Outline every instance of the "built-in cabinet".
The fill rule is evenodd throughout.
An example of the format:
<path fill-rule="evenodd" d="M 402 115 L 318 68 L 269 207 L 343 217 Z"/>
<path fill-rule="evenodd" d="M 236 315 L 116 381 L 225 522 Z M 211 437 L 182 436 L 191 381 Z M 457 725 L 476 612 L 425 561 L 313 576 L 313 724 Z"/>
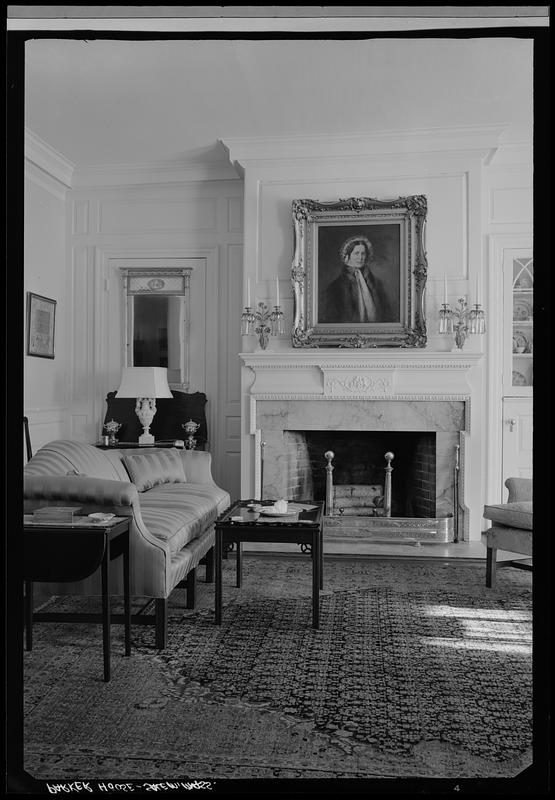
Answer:
<path fill-rule="evenodd" d="M 533 294 L 534 272 L 533 258 L 531 254 L 519 257 L 512 254 L 507 259 L 504 271 L 506 322 L 505 337 L 506 335 L 508 365 L 504 372 L 504 396 L 532 397 L 533 375 Z"/>
<path fill-rule="evenodd" d="M 533 419 L 532 415 L 533 393 L 533 377 L 534 309 L 533 303 L 534 271 L 533 255 L 531 251 L 509 250 L 505 252 L 503 267 L 504 358 L 503 379 L 503 480 L 511 476 L 532 477 L 532 461 Z"/>

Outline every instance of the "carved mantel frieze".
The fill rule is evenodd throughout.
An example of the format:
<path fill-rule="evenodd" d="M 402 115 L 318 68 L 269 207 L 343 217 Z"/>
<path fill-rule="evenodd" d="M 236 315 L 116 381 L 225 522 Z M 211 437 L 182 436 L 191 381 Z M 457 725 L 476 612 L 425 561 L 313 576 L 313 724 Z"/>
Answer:
<path fill-rule="evenodd" d="M 343 370 L 329 370 L 323 367 L 324 383 L 324 396 L 352 398 L 354 396 L 391 396 L 394 391 L 394 370 L 377 370 L 370 372 Z"/>

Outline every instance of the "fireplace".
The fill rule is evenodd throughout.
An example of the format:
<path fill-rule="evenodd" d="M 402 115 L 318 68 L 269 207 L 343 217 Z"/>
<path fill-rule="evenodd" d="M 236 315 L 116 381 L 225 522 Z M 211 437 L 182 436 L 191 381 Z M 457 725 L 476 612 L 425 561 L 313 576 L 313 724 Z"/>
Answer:
<path fill-rule="evenodd" d="M 422 529 L 425 538 L 440 531 L 440 541 L 480 538 L 480 503 L 476 501 L 471 513 L 467 503 L 470 494 L 480 498 L 482 458 L 479 416 L 475 410 L 481 394 L 480 373 L 472 369 L 480 360 L 480 354 L 440 352 L 348 352 L 319 350 L 277 353 L 259 352 L 241 354 L 245 365 L 242 373 L 243 419 L 244 423 L 241 456 L 243 497 L 322 499 L 326 498 L 326 452 L 333 451 L 334 513 L 326 516 L 326 535 L 342 525 L 362 537 L 371 529 L 397 536 Z M 391 480 L 391 517 L 380 516 L 377 489 L 383 494 L 386 453 L 393 453 Z M 367 494 L 371 501 L 359 503 L 359 494 Z"/>
<path fill-rule="evenodd" d="M 284 431 L 284 446 L 290 455 L 291 466 L 287 496 L 297 501 L 309 497 L 325 502 L 330 473 L 328 465 L 332 467 L 333 507 L 327 512 L 336 516 L 384 516 L 384 489 L 387 469 L 391 475 L 391 507 L 386 515 L 396 517 L 414 517 L 431 518 L 436 516 L 436 432 L 390 431 Z M 386 459 L 386 453 L 393 456 Z"/>
<path fill-rule="evenodd" d="M 392 496 L 393 509 L 389 521 L 380 515 L 336 513 L 341 505 L 335 502 L 333 511 L 328 509 L 328 526 L 338 535 L 376 534 L 384 538 L 384 527 L 388 537 L 446 541 L 453 538 L 454 471 L 456 451 L 464 424 L 464 403 L 456 401 L 377 400 L 297 399 L 257 400 L 257 421 L 261 434 L 261 490 L 264 499 L 305 499 L 322 493 L 321 476 L 326 474 L 325 452 L 334 451 L 334 484 L 356 486 L 359 493 L 362 486 L 384 485 L 385 452 L 393 451 Z"/>

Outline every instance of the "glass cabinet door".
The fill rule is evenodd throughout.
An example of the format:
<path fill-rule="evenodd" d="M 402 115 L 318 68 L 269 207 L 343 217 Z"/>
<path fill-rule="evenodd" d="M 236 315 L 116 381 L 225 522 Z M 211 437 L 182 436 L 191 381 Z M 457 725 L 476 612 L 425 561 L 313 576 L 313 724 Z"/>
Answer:
<path fill-rule="evenodd" d="M 506 276 L 507 284 L 510 278 L 510 285 L 505 287 L 509 290 L 505 296 L 508 302 L 505 311 L 506 315 L 510 318 L 510 325 L 505 328 L 510 338 L 510 367 L 509 374 L 505 378 L 505 394 L 514 396 L 531 395 L 533 384 L 533 295 L 534 274 L 533 259 L 532 255 L 517 257 L 513 256 L 510 261 L 510 267 Z M 510 376 L 510 383 L 506 380 Z"/>

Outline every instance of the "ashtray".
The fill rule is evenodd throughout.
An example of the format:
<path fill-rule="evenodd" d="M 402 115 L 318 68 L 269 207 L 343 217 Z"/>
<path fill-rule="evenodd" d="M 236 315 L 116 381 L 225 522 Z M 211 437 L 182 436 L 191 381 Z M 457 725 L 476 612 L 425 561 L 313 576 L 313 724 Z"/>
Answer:
<path fill-rule="evenodd" d="M 102 523 L 107 522 L 115 517 L 115 514 L 111 513 L 105 513 L 98 512 L 94 513 L 88 514 L 88 518 L 97 523 Z"/>

